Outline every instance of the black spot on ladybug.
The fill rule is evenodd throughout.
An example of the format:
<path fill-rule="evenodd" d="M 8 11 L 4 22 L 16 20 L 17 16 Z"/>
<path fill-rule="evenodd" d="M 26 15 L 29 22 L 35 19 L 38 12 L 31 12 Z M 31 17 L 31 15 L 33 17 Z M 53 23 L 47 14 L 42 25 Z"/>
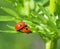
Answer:
<path fill-rule="evenodd" d="M 24 29 L 28 30 L 28 28 L 26 28 Z"/>
<path fill-rule="evenodd" d="M 18 25 L 23 26 L 21 24 Z"/>

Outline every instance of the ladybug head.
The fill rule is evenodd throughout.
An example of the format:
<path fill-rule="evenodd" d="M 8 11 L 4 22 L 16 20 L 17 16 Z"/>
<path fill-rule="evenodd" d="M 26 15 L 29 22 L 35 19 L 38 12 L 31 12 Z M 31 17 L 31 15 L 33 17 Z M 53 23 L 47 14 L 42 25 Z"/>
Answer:
<path fill-rule="evenodd" d="M 25 27 L 25 23 L 23 22 L 18 22 L 20 23 L 16 24 L 15 28 L 17 29 L 15 30 L 19 30 Z"/>

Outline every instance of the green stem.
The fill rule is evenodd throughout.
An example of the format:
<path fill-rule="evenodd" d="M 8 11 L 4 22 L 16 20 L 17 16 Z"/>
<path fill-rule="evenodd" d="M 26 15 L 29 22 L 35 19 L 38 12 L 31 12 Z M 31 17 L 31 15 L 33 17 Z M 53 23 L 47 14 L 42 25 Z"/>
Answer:
<path fill-rule="evenodd" d="M 46 42 L 46 49 L 56 49 L 57 45 L 57 40 L 55 38 L 54 40 L 50 40 Z"/>

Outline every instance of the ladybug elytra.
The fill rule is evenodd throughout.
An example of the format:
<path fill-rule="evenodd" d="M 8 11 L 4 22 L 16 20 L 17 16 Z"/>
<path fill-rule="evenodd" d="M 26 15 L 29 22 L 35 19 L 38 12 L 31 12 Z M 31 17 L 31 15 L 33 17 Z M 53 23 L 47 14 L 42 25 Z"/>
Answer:
<path fill-rule="evenodd" d="M 23 22 L 18 22 L 20 23 L 16 24 L 15 29 L 18 30 L 23 29 L 21 28 L 25 27 L 25 23 Z"/>

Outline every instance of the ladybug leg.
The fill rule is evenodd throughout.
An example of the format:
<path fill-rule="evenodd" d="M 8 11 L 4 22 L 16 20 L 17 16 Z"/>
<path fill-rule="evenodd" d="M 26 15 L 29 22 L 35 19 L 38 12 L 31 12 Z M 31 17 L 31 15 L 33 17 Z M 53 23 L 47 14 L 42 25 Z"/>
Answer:
<path fill-rule="evenodd" d="M 28 32 L 30 33 L 26 33 L 28 34 L 32 33 L 32 31 Z"/>
<path fill-rule="evenodd" d="M 18 30 L 16 31 L 20 32 L 20 30 Z"/>
<path fill-rule="evenodd" d="M 29 32 L 32 33 L 32 31 Z"/>

